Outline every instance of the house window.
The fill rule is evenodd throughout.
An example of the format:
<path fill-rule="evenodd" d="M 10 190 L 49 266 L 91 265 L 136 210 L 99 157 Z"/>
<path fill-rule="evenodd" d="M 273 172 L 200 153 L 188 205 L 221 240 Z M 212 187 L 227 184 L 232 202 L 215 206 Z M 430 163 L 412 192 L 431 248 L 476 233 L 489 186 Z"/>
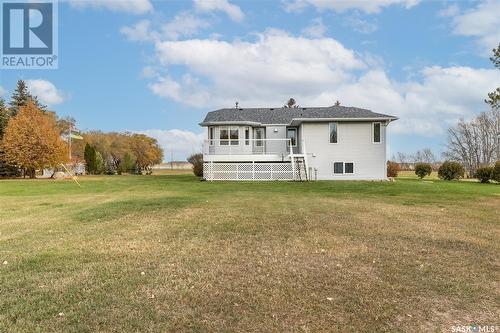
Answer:
<path fill-rule="evenodd" d="M 329 141 L 331 143 L 338 143 L 338 127 L 337 123 L 330 123 L 329 126 L 329 134 L 330 132 Z"/>
<path fill-rule="evenodd" d="M 215 131 L 214 127 L 209 127 L 208 129 L 208 133 L 209 145 L 213 146 L 214 142 L 214 140 L 213 142 L 215 136 L 214 133 L 214 129 Z"/>
<path fill-rule="evenodd" d="M 221 146 L 225 145 L 229 145 L 229 128 L 225 127 L 221 127 L 219 133 L 220 144 Z"/>
<path fill-rule="evenodd" d="M 375 123 L 373 123 L 373 142 L 376 143 L 380 143 L 381 141 L 381 123 L 379 122 Z"/>
<path fill-rule="evenodd" d="M 287 139 L 289 139 L 288 143 L 292 142 L 291 143 L 292 147 L 296 147 L 297 145 L 297 129 L 295 128 L 288 128 L 287 131 Z"/>
<path fill-rule="evenodd" d="M 230 130 L 230 145 L 239 145 L 239 131 L 238 127 L 231 127 Z"/>
<path fill-rule="evenodd" d="M 333 169 L 334 174 L 354 174 L 354 163 L 352 162 L 334 162 L 334 171 Z"/>
<path fill-rule="evenodd" d="M 344 173 L 347 174 L 353 174 L 354 172 L 354 163 L 350 162 L 346 162 L 345 164 L 344 162 Z"/>
<path fill-rule="evenodd" d="M 264 128 L 256 128 L 254 131 L 255 142 L 255 146 L 258 147 L 262 147 L 263 145 L 263 139 L 265 139 L 265 135 Z"/>
<path fill-rule="evenodd" d="M 221 146 L 230 145 L 238 145 L 239 143 L 239 138 L 238 127 L 221 127 L 220 130 L 219 134 L 220 144 Z"/>
<path fill-rule="evenodd" d="M 247 145 L 247 147 L 250 143 L 250 129 L 251 128 L 247 127 L 245 129 L 245 145 Z"/>
<path fill-rule="evenodd" d="M 334 174 L 343 174 L 343 162 L 334 162 Z"/>

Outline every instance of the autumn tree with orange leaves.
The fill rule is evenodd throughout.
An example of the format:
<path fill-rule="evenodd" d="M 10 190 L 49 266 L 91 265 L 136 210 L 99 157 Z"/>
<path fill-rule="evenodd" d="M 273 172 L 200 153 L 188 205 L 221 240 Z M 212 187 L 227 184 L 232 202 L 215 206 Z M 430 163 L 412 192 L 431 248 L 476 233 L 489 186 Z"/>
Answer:
<path fill-rule="evenodd" d="M 9 121 L 2 141 L 3 159 L 8 162 L 16 165 L 25 170 L 25 174 L 29 174 L 30 178 L 35 178 L 35 170 L 46 168 L 55 167 L 68 161 L 68 151 L 65 142 L 62 140 L 54 118 L 43 112 L 30 100 L 26 106 L 20 107 L 19 113 Z"/>

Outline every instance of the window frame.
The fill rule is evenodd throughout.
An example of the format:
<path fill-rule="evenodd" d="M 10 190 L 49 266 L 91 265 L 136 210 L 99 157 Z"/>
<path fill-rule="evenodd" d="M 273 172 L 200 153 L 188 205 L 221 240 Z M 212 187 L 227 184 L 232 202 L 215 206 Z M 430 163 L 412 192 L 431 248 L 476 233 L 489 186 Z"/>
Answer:
<path fill-rule="evenodd" d="M 250 144 L 250 127 L 245 127 L 244 132 L 244 134 L 245 146 L 249 146 Z"/>
<path fill-rule="evenodd" d="M 229 137 L 229 145 L 232 146 L 239 146 L 239 128 L 238 126 L 234 127 L 235 126 L 230 126 Z M 232 135 L 235 130 L 236 132 L 236 139 L 234 139 L 233 140 Z"/>
<path fill-rule="evenodd" d="M 338 122 L 329 122 L 328 125 L 328 138 L 329 144 L 335 145 L 339 143 L 339 127 Z M 331 128 L 332 124 L 335 124 L 336 130 L 336 142 L 331 142 Z"/>
<path fill-rule="evenodd" d="M 239 126 L 220 126 L 219 129 L 219 146 L 239 146 Z M 238 134 L 238 139 L 231 139 L 231 131 L 233 131 L 236 130 Z M 223 131 L 227 131 L 227 139 L 222 139 L 221 134 Z"/>
<path fill-rule="evenodd" d="M 381 144 L 382 142 L 382 122 L 373 122 L 372 125 L 372 131 L 371 135 L 372 143 L 375 144 Z M 375 141 L 375 125 L 378 124 L 379 126 L 379 141 Z"/>
<path fill-rule="evenodd" d="M 333 164 L 333 175 L 343 175 L 344 173 L 344 162 L 338 161 L 334 161 Z M 335 166 L 336 164 L 340 164 L 342 165 L 341 170 L 342 172 L 340 173 L 336 172 Z"/>
<path fill-rule="evenodd" d="M 344 162 L 343 170 L 345 175 L 354 175 L 355 173 L 355 163 L 352 161 L 346 161 L 348 162 Z M 346 164 L 352 164 L 352 173 L 347 173 L 346 170 Z"/>
<path fill-rule="evenodd" d="M 289 139 L 292 139 L 288 137 L 288 131 L 295 131 L 294 140 L 292 140 L 292 144 L 295 140 L 295 144 L 290 145 L 292 146 L 290 147 L 297 147 L 298 135 L 298 129 L 295 127 L 287 127 L 286 130 L 286 132 L 287 146 L 291 146 L 288 144 L 290 143 Z"/>
<path fill-rule="evenodd" d="M 214 146 L 215 128 L 214 126 L 209 126 L 208 129 L 208 136 L 209 144 L 210 146 Z"/>
<path fill-rule="evenodd" d="M 333 175 L 335 176 L 344 175 L 348 175 L 348 176 L 356 174 L 355 173 L 355 162 L 353 161 L 333 161 Z M 342 166 L 342 172 L 340 173 L 335 172 L 335 165 L 337 164 L 341 164 Z M 352 164 L 352 173 L 347 173 L 346 170 L 346 164 Z"/>
<path fill-rule="evenodd" d="M 219 129 L 219 146 L 229 146 L 230 139 L 229 138 L 229 126 L 220 126 Z M 227 133 L 227 138 L 223 139 L 222 136 L 223 131 L 226 131 Z"/>
<path fill-rule="evenodd" d="M 257 147 L 264 147 L 264 145 L 266 137 L 266 128 L 264 127 L 255 127 L 254 130 L 254 146 Z M 261 138 L 257 138 L 257 133 L 261 131 L 262 132 L 262 136 Z"/>

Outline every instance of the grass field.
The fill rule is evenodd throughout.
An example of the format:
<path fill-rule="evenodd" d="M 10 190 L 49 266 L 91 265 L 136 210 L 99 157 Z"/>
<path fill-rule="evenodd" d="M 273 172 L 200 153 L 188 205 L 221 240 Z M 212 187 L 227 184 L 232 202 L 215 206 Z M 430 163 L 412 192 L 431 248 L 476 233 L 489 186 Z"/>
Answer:
<path fill-rule="evenodd" d="M 499 267 L 500 239 L 500 185 L 461 182 L 423 181 L 399 178 L 396 182 L 226 183 L 199 182 L 192 175 L 140 176 L 81 177 L 82 189 L 70 181 L 30 180 L 0 181 L 0 332 L 333 332 L 337 331 L 372 332 L 451 332 L 451 325 L 499 325 L 500 302 Z"/>

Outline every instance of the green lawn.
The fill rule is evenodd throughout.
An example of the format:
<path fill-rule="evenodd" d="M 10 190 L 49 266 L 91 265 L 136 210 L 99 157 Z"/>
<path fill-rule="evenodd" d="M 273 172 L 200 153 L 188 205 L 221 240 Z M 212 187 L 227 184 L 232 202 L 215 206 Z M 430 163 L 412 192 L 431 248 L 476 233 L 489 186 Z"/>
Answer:
<path fill-rule="evenodd" d="M 190 175 L 81 177 L 82 189 L 70 181 L 30 180 L 0 181 L 0 332 L 330 332 L 335 331 L 386 332 L 451 331 L 451 325 L 500 325 L 499 259 L 500 247 L 500 185 L 430 180 L 399 179 L 395 182 L 221 183 L 200 182 Z"/>

